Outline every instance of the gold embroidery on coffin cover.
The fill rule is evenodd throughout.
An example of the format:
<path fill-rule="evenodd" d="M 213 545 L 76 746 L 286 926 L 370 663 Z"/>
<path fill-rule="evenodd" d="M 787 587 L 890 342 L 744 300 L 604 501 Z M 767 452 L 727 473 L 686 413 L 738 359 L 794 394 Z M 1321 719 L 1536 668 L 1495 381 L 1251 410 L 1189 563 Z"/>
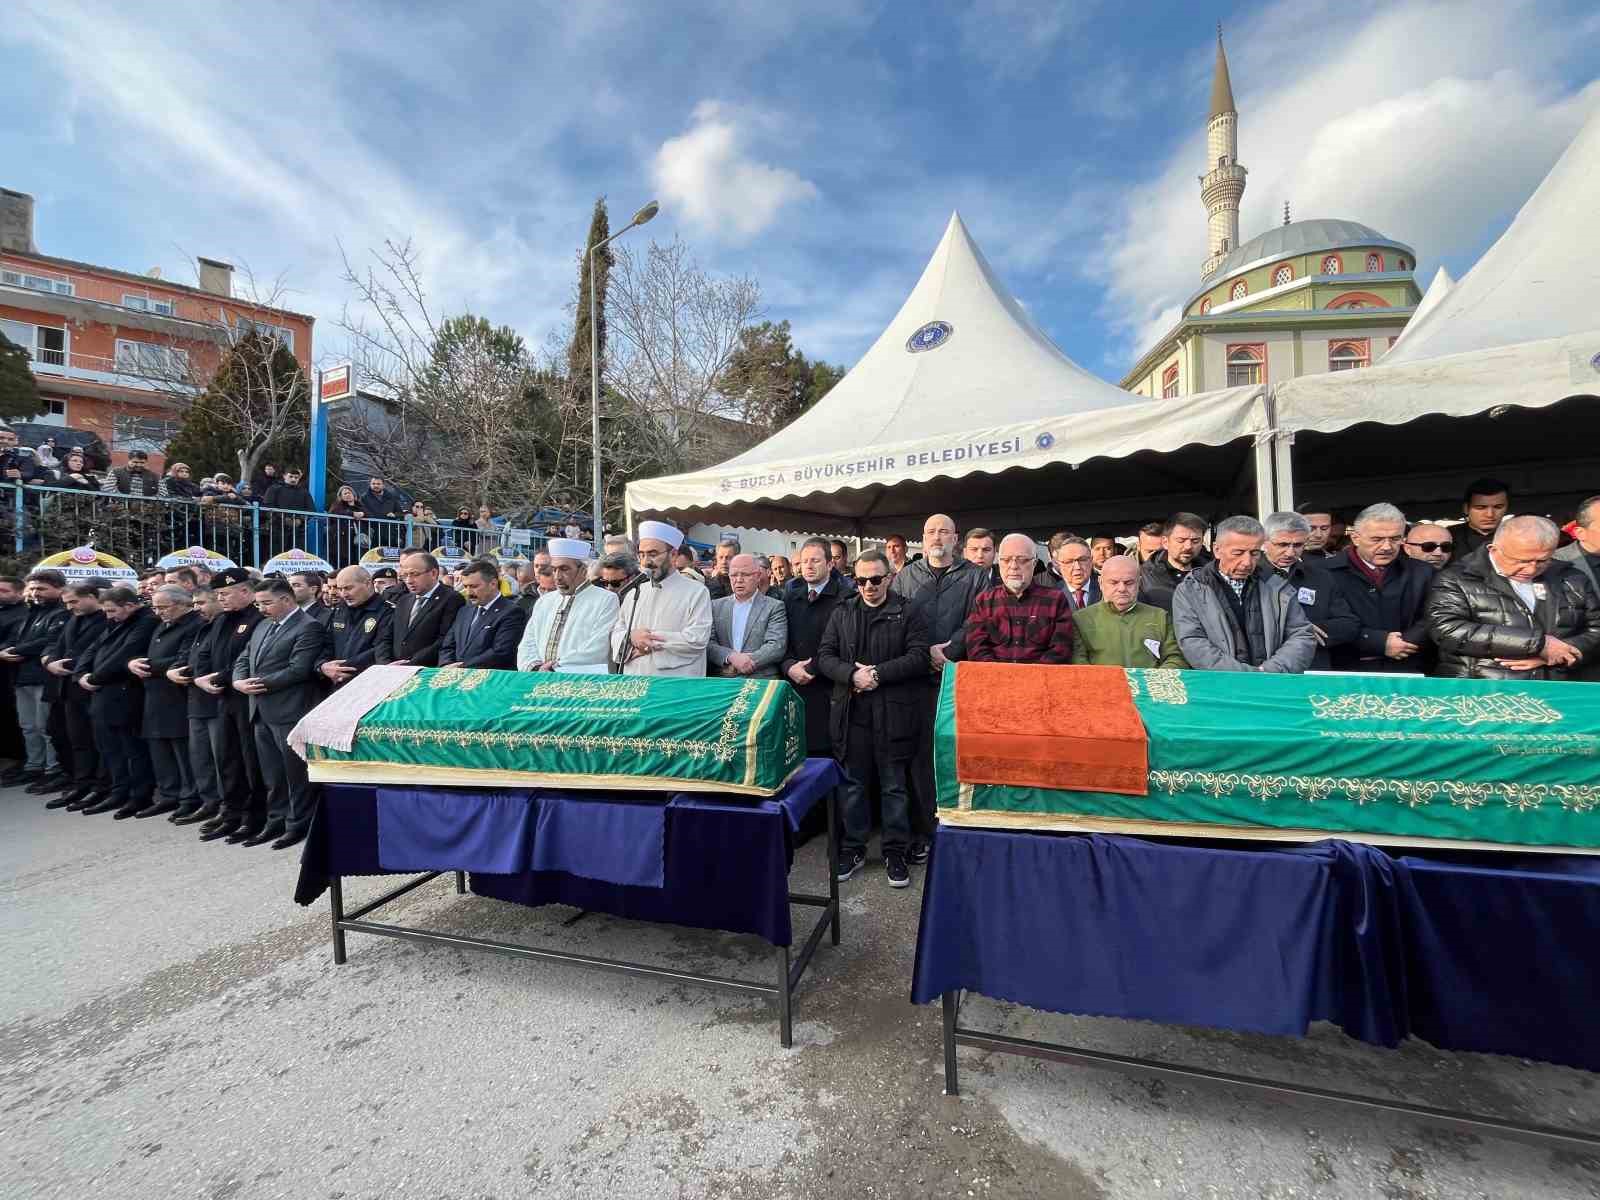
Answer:
<path fill-rule="evenodd" d="M 649 677 L 613 678 L 602 676 L 595 676 L 542 681 L 534 685 L 529 693 L 530 697 L 601 701 L 635 701 L 647 697 L 650 685 Z"/>
<path fill-rule="evenodd" d="M 625 753 L 659 753 L 669 757 L 682 754 L 692 758 L 710 757 L 721 763 L 732 761 L 740 741 L 740 722 L 749 710 L 751 698 L 766 681 L 751 679 L 745 681 L 724 715 L 717 740 L 661 738 L 459 730 L 421 730 L 404 726 L 378 725 L 360 727 L 360 735 L 415 745 L 468 745 L 514 749 L 553 749 L 566 752 L 576 749 L 591 753 L 600 749 L 615 756 Z"/>
<path fill-rule="evenodd" d="M 1252 773 L 1156 770 L 1149 773 L 1150 788 L 1176 795 L 1194 788 L 1217 799 L 1240 790 L 1265 803 L 1291 790 L 1300 801 L 1313 804 L 1339 793 L 1360 806 L 1390 798 L 1410 808 L 1425 806 L 1440 796 L 1447 797 L 1451 805 L 1471 810 L 1501 797 L 1507 807 L 1523 812 L 1536 809 L 1551 798 L 1571 812 L 1586 813 L 1600 807 L 1600 784 L 1530 784 L 1510 782 L 1438 781 L 1256 774 Z"/>
<path fill-rule="evenodd" d="M 1153 702 L 1174 705 L 1186 705 L 1188 701 L 1187 688 L 1180 671 L 1172 669 L 1129 668 L 1126 672 L 1132 698 L 1137 702 L 1141 697 L 1141 683 L 1143 687 L 1143 696 Z"/>
<path fill-rule="evenodd" d="M 1483 695 L 1443 697 L 1385 696 L 1371 694 L 1315 695 L 1309 697 L 1315 717 L 1320 720 L 1405 720 L 1454 724 L 1469 726 L 1486 723 L 1553 724 L 1562 721 L 1564 715 L 1540 699 L 1521 695 L 1488 693 Z"/>

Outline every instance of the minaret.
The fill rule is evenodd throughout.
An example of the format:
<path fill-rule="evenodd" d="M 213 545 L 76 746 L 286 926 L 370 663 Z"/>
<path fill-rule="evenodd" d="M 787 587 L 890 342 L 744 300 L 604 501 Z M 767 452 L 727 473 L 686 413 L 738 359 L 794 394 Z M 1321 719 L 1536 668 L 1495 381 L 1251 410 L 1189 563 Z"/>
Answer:
<path fill-rule="evenodd" d="M 1217 38 L 1217 50 L 1207 129 L 1207 173 L 1200 177 L 1202 200 L 1208 214 L 1208 256 L 1202 268 L 1202 278 L 1210 276 L 1224 257 L 1239 245 L 1239 205 L 1245 186 L 1246 169 L 1237 164 L 1237 116 L 1219 23 Z"/>

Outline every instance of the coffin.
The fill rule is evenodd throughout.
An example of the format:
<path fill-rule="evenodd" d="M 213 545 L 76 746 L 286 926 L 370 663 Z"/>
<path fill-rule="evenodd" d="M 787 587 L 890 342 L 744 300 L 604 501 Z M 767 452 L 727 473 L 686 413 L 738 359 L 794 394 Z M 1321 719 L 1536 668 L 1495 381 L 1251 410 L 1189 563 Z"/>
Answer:
<path fill-rule="evenodd" d="M 1335 836 L 1381 844 L 1600 852 L 1600 686 L 1582 683 L 1496 683 L 1384 675 L 1262 675 L 1238 673 L 960 663 L 944 671 L 935 730 L 935 766 L 941 820 L 970 825 L 1288 840 Z M 1042 767 L 1055 746 L 1054 770 Z M 1017 729 L 1033 731 L 1019 746 Z M 1143 779 L 1134 779 L 1141 752 Z"/>
<path fill-rule="evenodd" d="M 373 668 L 311 712 L 291 739 L 303 751 L 312 781 L 525 787 L 533 786 L 716 791 L 765 796 L 775 794 L 805 761 L 803 701 L 785 681 L 765 679 L 710 679 L 538 673 L 453 668 L 419 669 Z M 375 684 L 381 689 L 353 717 L 345 690 Z M 344 737 L 325 734 L 344 720 Z M 383 682 L 398 671 L 392 688 Z"/>

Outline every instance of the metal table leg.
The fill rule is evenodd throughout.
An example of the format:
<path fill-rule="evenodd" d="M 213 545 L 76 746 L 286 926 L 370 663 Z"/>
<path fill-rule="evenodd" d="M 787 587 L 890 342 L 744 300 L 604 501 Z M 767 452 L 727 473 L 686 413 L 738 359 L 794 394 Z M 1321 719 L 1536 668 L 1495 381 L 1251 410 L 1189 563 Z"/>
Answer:
<path fill-rule="evenodd" d="M 464 871 L 459 870 L 455 872 L 455 879 L 456 893 L 459 895 L 465 895 L 467 891 L 466 884 L 466 875 Z"/>
<path fill-rule="evenodd" d="M 951 990 L 943 993 L 942 1000 L 944 1068 L 945 1080 L 944 1095 L 959 1096 L 959 1085 L 955 1035 L 958 1021 L 960 995 L 958 991 Z"/>
<path fill-rule="evenodd" d="M 841 940 L 839 883 L 837 877 L 836 862 L 837 848 L 835 844 L 836 798 L 838 787 L 829 790 L 825 803 L 827 822 L 827 871 L 829 883 L 829 892 L 832 909 L 831 918 L 831 945 L 838 946 Z"/>
<path fill-rule="evenodd" d="M 346 963 L 346 951 L 345 934 L 342 924 L 344 917 L 342 897 L 342 879 L 338 876 L 330 876 L 329 887 L 334 954 L 334 961 L 337 966 Z"/>
<path fill-rule="evenodd" d="M 778 1000 L 780 1028 L 780 1041 L 783 1048 L 787 1049 L 792 1047 L 792 985 L 790 977 L 790 948 L 786 945 L 778 948 L 777 959 L 779 974 Z"/>

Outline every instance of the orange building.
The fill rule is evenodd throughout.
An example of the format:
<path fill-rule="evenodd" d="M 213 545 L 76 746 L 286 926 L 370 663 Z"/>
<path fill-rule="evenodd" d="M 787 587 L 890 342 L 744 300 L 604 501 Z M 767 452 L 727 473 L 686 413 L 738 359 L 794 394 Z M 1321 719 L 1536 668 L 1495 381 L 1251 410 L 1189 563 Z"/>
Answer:
<path fill-rule="evenodd" d="M 163 280 L 156 269 L 142 275 L 41 254 L 34 241 L 33 197 L 0 188 L 0 332 L 26 350 L 49 413 L 30 419 L 96 433 L 110 450 L 114 465 L 125 463 L 129 450 L 144 449 L 158 475 L 165 469 L 161 451 L 180 427 L 187 402 L 205 385 L 231 339 L 252 328 L 274 331 L 310 373 L 313 317 L 234 296 L 232 265 L 199 258 L 199 287 Z"/>

